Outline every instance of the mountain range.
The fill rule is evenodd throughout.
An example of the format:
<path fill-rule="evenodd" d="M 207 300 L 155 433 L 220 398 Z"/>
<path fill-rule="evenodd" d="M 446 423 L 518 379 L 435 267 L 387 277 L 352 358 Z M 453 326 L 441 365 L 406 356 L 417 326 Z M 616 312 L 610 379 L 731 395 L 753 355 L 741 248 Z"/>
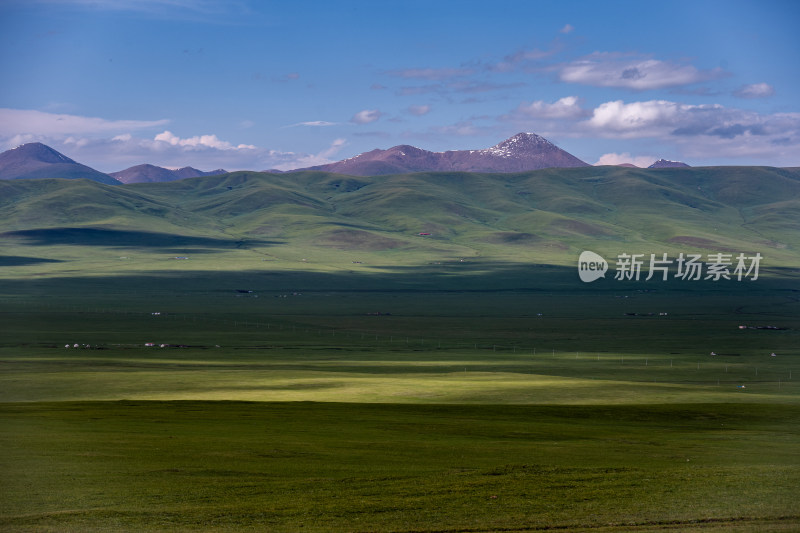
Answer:
<path fill-rule="evenodd" d="M 588 164 L 556 146 L 546 139 L 533 133 L 519 133 L 490 148 L 475 150 L 458 150 L 442 152 L 433 152 L 407 145 L 396 146 L 385 150 L 376 149 L 342 161 L 299 170 L 317 170 L 357 176 L 373 176 L 419 172 L 487 172 L 500 173 L 521 172 L 546 168 L 568 168 L 589 166 Z M 188 166 L 174 170 L 147 164 L 137 165 L 121 171 L 105 174 L 77 162 L 41 143 L 28 143 L 0 154 L 0 179 L 83 178 L 108 184 L 119 184 L 165 182 L 227 173 L 223 168 L 206 172 Z M 661 159 L 649 168 L 689 166 L 679 162 L 668 161 Z"/>
<path fill-rule="evenodd" d="M 503 173 L 536 170 L 544 168 L 563 168 L 589 166 L 588 164 L 556 146 L 546 139 L 533 133 L 519 133 L 490 148 L 475 150 L 461 150 L 441 152 L 432 152 L 407 145 L 401 145 L 385 150 L 378 149 L 338 162 L 312 167 L 307 170 L 319 170 L 351 175 L 366 176 L 436 171 L 489 172 Z"/>
<path fill-rule="evenodd" d="M 228 173 L 223 169 L 219 169 L 207 172 L 201 171 L 192 167 L 185 167 L 174 170 L 148 164 L 141 164 L 122 171 L 110 173 L 113 178 L 124 184 L 135 183 L 142 183 L 165 182 L 189 178 L 222 174 Z"/>
<path fill-rule="evenodd" d="M 30 179 L 53 178 L 78 179 L 83 178 L 107 184 L 119 184 L 113 177 L 76 162 L 55 150 L 41 143 L 28 143 L 11 150 L 0 153 L 0 179 Z"/>
<path fill-rule="evenodd" d="M 24 144 L 14 149 L 0 153 L 0 178 L 5 180 L 54 178 L 69 179 L 78 179 L 83 178 L 109 185 L 148 182 L 162 182 L 227 173 L 222 169 L 206 172 L 189 167 L 173 170 L 148 164 L 134 166 L 122 171 L 106 174 L 79 163 L 42 143 L 35 142 Z"/>
<path fill-rule="evenodd" d="M 680 161 L 673 161 L 661 159 L 646 167 L 651 169 L 658 168 L 685 168 L 690 166 Z"/>

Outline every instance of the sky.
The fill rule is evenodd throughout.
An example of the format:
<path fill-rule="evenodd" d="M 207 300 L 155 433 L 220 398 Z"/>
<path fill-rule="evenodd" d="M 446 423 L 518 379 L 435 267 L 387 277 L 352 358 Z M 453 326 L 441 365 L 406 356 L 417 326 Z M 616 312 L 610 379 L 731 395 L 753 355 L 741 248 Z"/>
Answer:
<path fill-rule="evenodd" d="M 433 151 L 488 148 L 519 132 L 535 132 L 589 164 L 649 164 L 660 158 L 683 161 L 693 166 L 720 165 L 800 166 L 800 3 L 793 0 L 662 1 L 459 1 L 53 0 L 1 0 L 0 11 L 0 151 L 28 142 L 43 142 L 71 158 L 107 173 L 146 163 L 172 168 L 191 166 L 204 170 L 289 170 L 340 160 L 377 148 L 406 144 Z"/>

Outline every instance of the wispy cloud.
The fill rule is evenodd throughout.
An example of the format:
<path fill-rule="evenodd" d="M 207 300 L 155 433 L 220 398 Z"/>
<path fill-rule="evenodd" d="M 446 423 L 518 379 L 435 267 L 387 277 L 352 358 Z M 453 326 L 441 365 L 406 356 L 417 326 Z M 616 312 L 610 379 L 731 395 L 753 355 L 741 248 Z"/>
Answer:
<path fill-rule="evenodd" d="M 287 128 L 292 127 L 304 126 L 309 127 L 325 127 L 337 125 L 341 123 L 318 120 L 319 121 L 309 121 L 301 122 L 285 126 L 283 126 Z"/>
<path fill-rule="evenodd" d="M 150 121 L 134 120 L 110 120 L 97 117 L 88 117 L 75 115 L 50 113 L 34 110 L 28 110 L 0 108 L 0 135 L 8 136 L 19 135 L 42 135 L 46 136 L 61 135 L 80 135 L 103 134 L 160 127 L 167 124 L 169 120 L 163 119 Z"/>
<path fill-rule="evenodd" d="M 329 147 L 318 154 L 319 158 L 320 157 L 328 158 L 338 153 L 343 147 L 347 145 L 346 139 L 342 138 L 338 138 L 333 141 Z"/>
<path fill-rule="evenodd" d="M 431 129 L 431 132 L 437 135 L 446 137 L 453 136 L 475 136 L 485 132 L 485 128 L 482 128 L 477 125 L 471 120 L 464 121 L 460 121 L 454 124 L 450 125 L 435 127 Z"/>
<path fill-rule="evenodd" d="M 556 55 L 562 48 L 560 41 L 555 41 L 551 47 L 547 49 L 532 48 L 522 49 L 516 51 L 503 57 L 502 60 L 491 62 L 484 64 L 483 70 L 492 73 L 507 73 L 519 70 L 529 72 L 543 69 L 544 62 Z"/>
<path fill-rule="evenodd" d="M 435 68 L 414 68 L 388 71 L 384 74 L 408 80 L 415 80 L 431 82 L 420 85 L 407 85 L 397 89 L 396 94 L 400 96 L 410 96 L 424 94 L 435 94 L 446 95 L 454 93 L 480 93 L 520 87 L 526 84 L 522 82 L 499 82 L 492 80 L 490 74 L 494 66 L 481 65 L 476 62 L 474 66 L 470 66 Z"/>
<path fill-rule="evenodd" d="M 302 168 L 310 167 L 327 164 L 333 162 L 331 158 L 341 151 L 347 144 L 346 138 L 337 138 L 326 148 L 315 154 L 302 154 L 287 152 L 270 151 L 262 157 L 262 161 L 269 161 L 269 168 L 286 171 Z"/>
<path fill-rule="evenodd" d="M 194 19 L 200 17 L 207 22 L 222 22 L 229 17 L 251 14 L 251 10 L 244 1 L 238 0 L 105 0 L 24 0 L 29 4 L 35 3 L 77 8 L 88 10 L 135 13 L 155 18 L 165 18 L 170 19 L 188 17 Z"/>
<path fill-rule="evenodd" d="M 361 125 L 371 123 L 377 121 L 383 114 L 378 110 L 373 110 L 367 109 L 361 111 L 357 113 L 351 118 L 351 122 Z"/>
<path fill-rule="evenodd" d="M 300 79 L 300 74 L 296 72 L 289 72 L 289 73 L 278 76 L 271 77 L 271 81 L 275 83 L 288 83 L 293 82 Z M 259 73 L 254 74 L 254 78 L 259 80 L 263 78 L 263 75 Z"/>
<path fill-rule="evenodd" d="M 621 88 L 639 91 L 685 86 L 717 79 L 729 75 L 723 70 L 718 68 L 707 70 L 701 70 L 692 65 L 641 57 L 631 57 L 615 53 L 595 53 L 580 59 L 556 66 L 557 75 L 561 81 L 599 87 Z"/>
<path fill-rule="evenodd" d="M 568 96 L 560 99 L 553 103 L 547 103 L 543 101 L 536 101 L 529 103 L 524 102 L 517 108 L 516 113 L 528 116 L 534 118 L 557 119 L 573 119 L 587 116 L 590 112 L 583 109 L 580 104 L 580 99 L 575 96 Z"/>
<path fill-rule="evenodd" d="M 386 74 L 396 77 L 407 79 L 412 79 L 433 80 L 437 81 L 469 76 L 475 73 L 475 69 L 460 67 L 458 68 L 415 68 L 387 71 Z"/>
<path fill-rule="evenodd" d="M 483 80 L 457 80 L 446 83 L 429 84 L 420 86 L 409 86 L 403 87 L 396 92 L 401 96 L 409 96 L 425 94 L 435 94 L 446 95 L 454 93 L 465 94 L 473 94 L 490 92 L 522 87 L 526 86 L 525 82 L 500 83 Z"/>
<path fill-rule="evenodd" d="M 734 91 L 733 95 L 740 98 L 750 99 L 767 98 L 773 96 L 775 92 L 773 87 L 766 83 L 759 83 L 757 84 L 745 85 Z"/>
<path fill-rule="evenodd" d="M 413 105 L 408 108 L 408 112 L 416 116 L 422 116 L 427 114 L 431 111 L 431 107 L 428 105 Z"/>

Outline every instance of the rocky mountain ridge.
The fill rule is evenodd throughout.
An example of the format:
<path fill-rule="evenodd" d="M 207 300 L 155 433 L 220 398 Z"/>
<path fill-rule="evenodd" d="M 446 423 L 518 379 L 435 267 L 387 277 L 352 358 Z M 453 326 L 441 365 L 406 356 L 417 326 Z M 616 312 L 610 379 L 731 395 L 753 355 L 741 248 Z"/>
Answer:
<path fill-rule="evenodd" d="M 562 168 L 591 166 L 556 146 L 545 138 L 533 133 L 519 133 L 489 148 L 473 150 L 460 150 L 441 152 L 433 152 L 407 145 L 399 145 L 386 150 L 376 149 L 342 161 L 308 168 L 302 170 L 319 170 L 361 176 L 431 171 L 491 172 L 501 173 L 518 172 L 548 168 Z"/>

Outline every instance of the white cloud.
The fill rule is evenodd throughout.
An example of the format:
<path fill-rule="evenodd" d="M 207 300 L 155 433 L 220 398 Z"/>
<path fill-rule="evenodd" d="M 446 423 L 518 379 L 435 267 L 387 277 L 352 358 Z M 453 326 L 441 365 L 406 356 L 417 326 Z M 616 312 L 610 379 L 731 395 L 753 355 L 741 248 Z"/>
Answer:
<path fill-rule="evenodd" d="M 187 138 L 180 138 L 169 131 L 165 131 L 155 136 L 154 140 L 158 142 L 163 142 L 175 146 L 186 147 L 192 149 L 197 149 L 210 148 L 220 150 L 256 150 L 256 146 L 243 144 L 233 145 L 226 141 L 222 141 L 215 135 L 204 135 Z"/>
<path fill-rule="evenodd" d="M 657 157 L 647 155 L 643 156 L 633 156 L 627 152 L 621 153 L 607 153 L 602 155 L 594 165 L 611 165 L 632 164 L 641 168 L 646 168 L 659 158 Z"/>
<path fill-rule="evenodd" d="M 69 135 L 81 135 L 104 134 L 152 128 L 162 126 L 170 122 L 164 119 L 152 121 L 130 120 L 111 120 L 95 117 L 87 117 L 75 115 L 50 113 L 34 110 L 27 110 L 0 108 L 0 135 L 4 136 L 21 135 L 25 134 L 46 136 Z"/>
<path fill-rule="evenodd" d="M 527 116 L 535 118 L 558 119 L 562 119 L 579 118 L 584 116 L 588 113 L 581 108 L 579 98 L 575 96 L 568 96 L 562 98 L 551 104 L 541 101 L 535 101 L 529 104 L 524 102 L 517 108 L 517 112 Z"/>
<path fill-rule="evenodd" d="M 600 132 L 605 136 L 630 137 L 660 135 L 680 125 L 681 119 L 698 106 L 689 106 L 663 100 L 626 103 L 620 100 L 603 103 L 593 110 L 592 115 L 586 123 L 593 131 Z"/>
<path fill-rule="evenodd" d="M 357 124 L 366 124 L 374 122 L 378 120 L 383 114 L 378 110 L 368 110 L 363 110 L 357 113 L 352 117 L 351 121 Z"/>
<path fill-rule="evenodd" d="M 766 83 L 745 85 L 733 92 L 734 96 L 741 98 L 751 99 L 762 98 L 766 98 L 774 95 L 774 88 Z"/>
<path fill-rule="evenodd" d="M 593 86 L 623 88 L 635 90 L 648 90 L 684 86 L 720 78 L 727 75 L 722 69 L 700 70 L 690 65 L 639 57 L 630 57 L 609 53 L 596 53 L 584 58 L 557 66 L 559 80 Z"/>
<path fill-rule="evenodd" d="M 571 33 L 574 29 L 574 28 L 571 24 L 567 24 L 559 30 L 561 32 L 559 33 L 566 34 Z"/>

